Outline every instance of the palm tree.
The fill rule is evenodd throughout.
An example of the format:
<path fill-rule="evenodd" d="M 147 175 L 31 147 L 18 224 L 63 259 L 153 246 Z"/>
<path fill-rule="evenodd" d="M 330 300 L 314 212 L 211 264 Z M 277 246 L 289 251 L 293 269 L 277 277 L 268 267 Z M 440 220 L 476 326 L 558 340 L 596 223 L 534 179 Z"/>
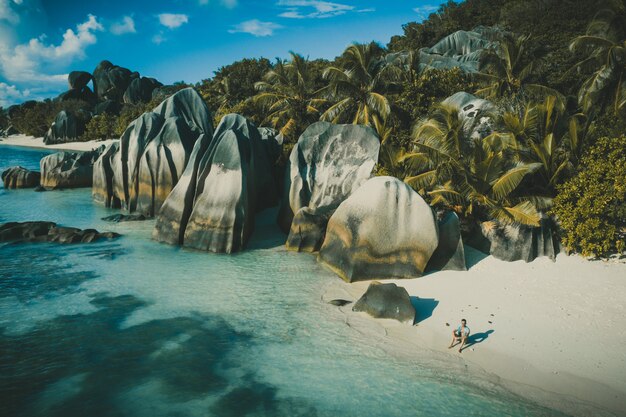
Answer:
<path fill-rule="evenodd" d="M 482 57 L 480 67 L 481 72 L 475 75 L 477 79 L 484 82 L 486 86 L 480 89 L 475 93 L 490 99 L 516 95 L 526 92 L 540 96 L 552 95 L 558 98 L 560 106 L 564 106 L 565 101 L 561 94 L 555 90 L 545 86 L 529 82 L 540 62 L 536 56 L 531 56 L 528 51 L 530 36 L 525 35 L 517 37 L 507 36 L 503 37 L 495 48 L 487 49 Z"/>
<path fill-rule="evenodd" d="M 267 107 L 267 114 L 264 121 L 280 131 L 288 141 L 295 142 L 304 129 L 311 123 L 317 120 L 321 111 L 320 107 L 327 101 L 318 97 L 319 91 L 314 91 L 314 75 L 309 65 L 309 61 L 301 55 L 291 52 L 291 61 L 278 60 L 274 68 L 265 74 L 262 81 L 256 83 L 255 87 L 259 93 L 253 97 L 254 102 Z"/>
<path fill-rule="evenodd" d="M 394 78 L 393 73 L 398 73 L 391 68 L 398 69 L 394 65 L 386 63 L 381 57 L 383 49 L 374 42 L 367 44 L 354 44 L 348 47 L 343 55 L 344 62 L 341 67 L 333 66 L 327 67 L 322 76 L 331 82 L 324 92 L 337 101 L 322 114 L 322 120 L 330 121 L 334 123 L 346 122 L 356 124 L 362 124 L 375 127 L 384 125 L 391 111 L 389 100 L 385 95 L 388 85 L 386 77 Z"/>
<path fill-rule="evenodd" d="M 555 187 L 565 179 L 569 173 L 573 173 L 581 154 L 585 131 L 584 124 L 579 123 L 586 118 L 581 114 L 572 115 L 568 120 L 556 104 L 557 99 L 553 96 L 548 96 L 543 103 L 526 105 L 520 112 L 507 112 L 503 114 L 502 119 L 503 131 L 513 136 L 514 140 L 514 149 L 518 160 L 527 163 L 539 163 L 540 167 L 533 177 L 535 187 L 541 190 L 544 195 L 552 198 L 555 194 Z"/>
<path fill-rule="evenodd" d="M 504 223 L 515 223 L 535 226 L 539 225 L 540 215 L 531 197 L 516 196 L 516 192 L 523 179 L 541 166 L 537 163 L 527 163 L 512 160 L 510 156 L 513 144 L 507 135 L 493 134 L 483 139 L 470 140 L 463 135 L 463 127 L 456 108 L 448 105 L 439 105 L 432 118 L 417 127 L 414 133 L 415 151 L 402 157 L 402 161 L 412 165 L 413 174 L 404 180 L 422 195 L 429 197 L 431 205 L 439 205 L 455 211 L 462 216 L 472 216 L 481 220 L 496 219 Z"/>
<path fill-rule="evenodd" d="M 576 53 L 580 52 L 585 54 L 585 58 L 574 66 L 575 69 L 584 71 L 590 69 L 594 72 L 584 81 L 579 91 L 578 99 L 584 113 L 591 114 L 596 106 L 601 106 L 597 110 L 602 111 L 608 103 L 612 101 L 613 110 L 616 115 L 626 108 L 626 85 L 624 81 L 626 74 L 626 23 L 623 17 L 611 10 L 600 10 L 590 24 L 585 35 L 575 38 L 570 45 L 570 50 Z"/>

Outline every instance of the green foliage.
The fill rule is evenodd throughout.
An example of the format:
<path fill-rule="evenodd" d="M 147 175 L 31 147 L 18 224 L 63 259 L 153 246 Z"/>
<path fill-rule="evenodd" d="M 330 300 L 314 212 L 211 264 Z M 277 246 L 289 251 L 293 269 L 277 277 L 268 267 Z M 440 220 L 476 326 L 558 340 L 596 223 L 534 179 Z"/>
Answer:
<path fill-rule="evenodd" d="M 43 137 L 46 133 L 54 121 L 57 114 L 63 110 L 73 113 L 77 118 L 79 123 L 86 124 L 89 118 L 89 114 L 85 113 L 82 109 L 89 108 L 89 104 L 83 101 L 78 100 L 56 101 L 47 100 L 42 102 L 37 102 L 31 109 L 21 109 L 16 112 L 11 119 L 12 125 L 21 133 L 36 137 Z"/>
<path fill-rule="evenodd" d="M 456 110 L 453 106 L 439 105 L 431 118 L 416 128 L 414 135 L 415 152 L 402 155 L 399 161 L 407 164 L 411 173 L 405 181 L 428 199 L 431 205 L 453 210 L 463 217 L 472 217 L 479 220 L 496 219 L 504 223 L 515 223 L 538 226 L 540 216 L 534 203 L 538 199 L 533 196 L 525 196 L 514 193 L 525 177 L 540 168 L 540 163 L 526 163 L 516 160 L 510 156 L 515 147 L 511 138 L 504 135 L 493 134 L 486 138 L 473 140 L 464 136 L 462 123 Z"/>
<path fill-rule="evenodd" d="M 601 138 L 583 157 L 580 173 L 559 187 L 559 193 L 554 202 L 553 214 L 556 215 L 564 232 L 563 237 L 563 244 L 571 251 L 579 252 L 585 256 L 606 256 L 616 252 L 621 254 L 626 248 L 626 137 L 622 136 L 618 138 Z"/>
<path fill-rule="evenodd" d="M 144 113 L 150 111 L 160 103 L 154 100 L 149 103 L 125 104 L 120 112 L 115 125 L 114 136 L 120 138 L 128 126 L 128 125 Z"/>
<path fill-rule="evenodd" d="M 0 129 L 4 129 L 8 127 L 9 125 L 9 121 L 6 113 L 4 109 L 0 105 Z"/>
<path fill-rule="evenodd" d="M 263 80 L 255 84 L 258 93 L 253 99 L 254 103 L 264 109 L 264 115 L 263 122 L 279 130 L 288 142 L 296 142 L 301 133 L 312 123 L 318 119 L 326 100 L 317 97 L 319 92 L 315 90 L 317 74 L 306 58 L 291 51 L 291 58 L 288 62 L 278 59 L 274 67 L 263 76 Z"/>
<path fill-rule="evenodd" d="M 116 116 L 103 113 L 103 114 L 95 116 L 87 123 L 83 137 L 84 141 L 93 140 L 103 140 L 122 136 L 117 134 L 118 119 Z"/>

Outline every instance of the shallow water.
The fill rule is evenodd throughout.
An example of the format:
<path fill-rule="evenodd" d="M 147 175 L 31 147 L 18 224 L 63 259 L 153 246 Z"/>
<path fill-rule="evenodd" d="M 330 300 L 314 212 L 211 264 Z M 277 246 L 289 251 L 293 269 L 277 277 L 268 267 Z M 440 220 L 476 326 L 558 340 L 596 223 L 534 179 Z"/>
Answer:
<path fill-rule="evenodd" d="M 6 244 L 0 247 L 0 416 L 338 416 L 531 416 L 562 415 L 514 396 L 494 383 L 471 376 L 456 365 L 447 369 L 426 351 L 416 351 L 412 360 L 391 357 L 381 348 L 381 336 L 363 334 L 346 325 L 342 312 L 320 300 L 325 288 L 338 278 L 319 266 L 311 256 L 286 252 L 280 244 L 285 240 L 273 223 L 274 212 L 261 213 L 250 250 L 231 256 L 194 252 L 156 243 L 150 239 L 153 221 L 110 224 L 100 218 L 116 212 L 92 204 L 89 189 L 37 193 L 31 190 L 0 190 L 0 221 L 51 220 L 64 225 L 116 231 L 125 235 L 117 240 L 84 245 Z M 44 152 L 0 147 L 0 171 L 13 164 L 35 169 Z"/>

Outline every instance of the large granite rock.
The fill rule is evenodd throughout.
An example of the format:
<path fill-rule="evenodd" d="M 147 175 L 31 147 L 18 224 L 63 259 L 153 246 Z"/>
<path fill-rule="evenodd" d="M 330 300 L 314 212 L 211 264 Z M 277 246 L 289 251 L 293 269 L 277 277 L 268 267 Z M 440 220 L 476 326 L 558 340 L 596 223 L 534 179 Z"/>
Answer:
<path fill-rule="evenodd" d="M 285 191 L 279 214 L 278 222 L 282 229 L 289 232 L 286 245 L 289 250 L 312 252 L 318 250 L 323 240 L 326 222 L 334 210 L 354 191 L 369 178 L 378 158 L 380 144 L 378 137 L 373 129 L 360 125 L 337 125 L 324 122 L 316 122 L 308 127 L 299 139 L 292 151 L 286 168 Z"/>
<path fill-rule="evenodd" d="M 539 227 L 510 224 L 504 225 L 496 221 L 489 221 L 483 222 L 472 230 L 471 235 L 468 240 L 468 244 L 485 253 L 490 254 L 499 259 L 510 262 L 521 260 L 529 263 L 538 257 L 546 256 L 554 261 L 561 250 L 560 241 L 558 234 L 558 227 L 552 218 L 545 216 L 541 219 Z"/>
<path fill-rule="evenodd" d="M 76 141 L 78 140 L 85 130 L 85 125 L 82 117 L 78 117 L 73 112 L 65 111 L 64 110 L 59 112 L 55 118 L 55 120 L 44 137 L 44 144 L 55 144 Z"/>
<path fill-rule="evenodd" d="M 70 90 L 80 90 L 88 86 L 87 85 L 93 78 L 91 74 L 87 72 L 83 71 L 71 71 L 68 76 L 68 85 Z"/>
<path fill-rule="evenodd" d="M 34 188 L 39 185 L 41 176 L 40 172 L 32 171 L 20 166 L 12 167 L 4 171 L 1 176 L 5 189 Z"/>
<path fill-rule="evenodd" d="M 239 251 L 244 247 L 253 231 L 255 214 L 262 209 L 275 205 L 278 199 L 275 181 L 266 145 L 257 127 L 240 115 L 232 114 L 223 117 L 213 136 L 202 135 L 195 145 L 185 171 L 163 205 L 158 215 L 153 237 L 159 241 L 206 251 L 228 253 Z"/>
<path fill-rule="evenodd" d="M 462 122 L 464 137 L 470 139 L 482 139 L 493 132 L 493 121 L 491 117 L 496 111 L 496 107 L 489 101 L 477 97 L 471 94 L 464 92 L 457 92 L 443 101 L 442 104 L 453 106 L 458 112 L 459 120 Z"/>
<path fill-rule="evenodd" d="M 137 104 L 142 102 L 147 103 L 151 101 L 152 97 L 152 92 L 157 88 L 162 86 L 162 83 L 153 78 L 145 77 L 133 79 L 126 90 L 123 96 L 124 103 L 133 104 Z"/>
<path fill-rule="evenodd" d="M 120 208 L 120 200 L 116 198 L 113 189 L 113 172 L 112 159 L 119 150 L 119 143 L 115 142 L 106 146 L 97 160 L 93 163 L 92 178 L 92 198 L 98 203 L 107 207 Z"/>
<path fill-rule="evenodd" d="M 427 270 L 452 270 L 463 271 L 467 270 L 466 266 L 464 249 L 459 218 L 455 212 L 450 211 L 443 214 L 438 221 L 439 239 L 439 243 L 436 250 L 432 255 L 427 265 Z"/>
<path fill-rule="evenodd" d="M 394 319 L 404 323 L 408 323 L 413 324 L 416 319 L 416 311 L 405 288 L 399 287 L 393 283 L 383 284 L 375 282 L 370 284 L 367 290 L 364 294 L 355 304 L 352 309 L 354 312 L 364 312 L 376 318 Z"/>
<path fill-rule="evenodd" d="M 409 278 L 421 276 L 427 264 L 438 245 L 438 230 L 435 217 L 431 208 L 420 196 L 405 183 L 393 177 L 376 177 L 369 180 L 340 205 L 329 220 L 325 238 L 319 254 L 320 261 L 328 266 L 347 282 L 362 280 L 396 278 Z"/>
<path fill-rule="evenodd" d="M 139 77 L 139 73 L 132 72 L 128 69 L 114 65 L 109 61 L 105 60 L 100 62 L 93 72 L 94 86 L 95 92 L 99 100 L 109 100 L 121 102 L 125 91 L 133 80 Z"/>
<path fill-rule="evenodd" d="M 0 225 L 0 242 L 45 242 L 68 243 L 90 243 L 102 239 L 111 239 L 119 237 L 119 234 L 112 232 L 105 232 L 101 233 L 94 229 L 86 229 L 82 230 L 77 228 L 57 226 L 54 222 L 34 221 L 21 223 L 15 222 L 7 223 Z"/>
<path fill-rule="evenodd" d="M 104 145 L 99 148 L 88 152 L 62 152 L 56 153 L 46 156 L 40 160 L 41 180 L 41 186 L 47 189 L 55 189 L 72 188 L 91 187 L 93 179 L 93 166 L 96 161 L 104 150 Z"/>
<path fill-rule="evenodd" d="M 155 216 L 163 203 L 182 175 L 195 143 L 202 134 L 211 135 L 213 131 L 210 113 L 204 102 L 195 90 L 188 88 L 180 91 L 163 102 L 152 111 L 145 113 L 129 125 L 120 139 L 119 146 L 103 156 L 94 173 L 94 187 L 93 194 L 96 201 L 112 207 L 120 207 L 131 212 L 137 211 L 147 216 Z"/>
<path fill-rule="evenodd" d="M 101 115 L 105 113 L 112 115 L 118 115 L 120 112 L 120 108 L 121 108 L 119 103 L 112 100 L 106 100 L 95 105 L 94 110 L 94 115 Z"/>

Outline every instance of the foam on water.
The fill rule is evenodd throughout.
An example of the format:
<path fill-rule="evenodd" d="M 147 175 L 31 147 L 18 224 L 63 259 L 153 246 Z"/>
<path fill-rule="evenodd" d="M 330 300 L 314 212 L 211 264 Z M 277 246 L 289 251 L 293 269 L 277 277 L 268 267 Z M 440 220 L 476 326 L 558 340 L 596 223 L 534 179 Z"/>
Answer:
<path fill-rule="evenodd" d="M 36 193 L 31 190 L 0 191 L 0 219 L 4 221 L 49 220 L 65 225 L 116 231 L 124 235 L 120 240 L 84 245 L 22 244 L 0 246 L 0 415 L 49 416 L 170 416 L 308 415 L 329 416 L 441 416 L 445 415 L 522 416 L 560 415 L 518 398 L 487 379 L 476 379 L 458 366 L 442 367 L 441 361 L 418 349 L 413 360 L 390 357 L 383 348 L 384 335 L 362 333 L 347 325 L 340 310 L 321 301 L 324 288 L 339 278 L 320 267 L 312 256 L 291 253 L 276 245 L 285 239 L 273 224 L 274 212 L 265 212 L 258 218 L 257 234 L 248 251 L 232 256 L 195 252 L 157 243 L 149 239 L 154 221 L 111 224 L 99 219 L 115 212 L 92 204 L 89 189 Z M 0 169 L 19 163 L 32 169 L 40 153 L 0 148 Z"/>

